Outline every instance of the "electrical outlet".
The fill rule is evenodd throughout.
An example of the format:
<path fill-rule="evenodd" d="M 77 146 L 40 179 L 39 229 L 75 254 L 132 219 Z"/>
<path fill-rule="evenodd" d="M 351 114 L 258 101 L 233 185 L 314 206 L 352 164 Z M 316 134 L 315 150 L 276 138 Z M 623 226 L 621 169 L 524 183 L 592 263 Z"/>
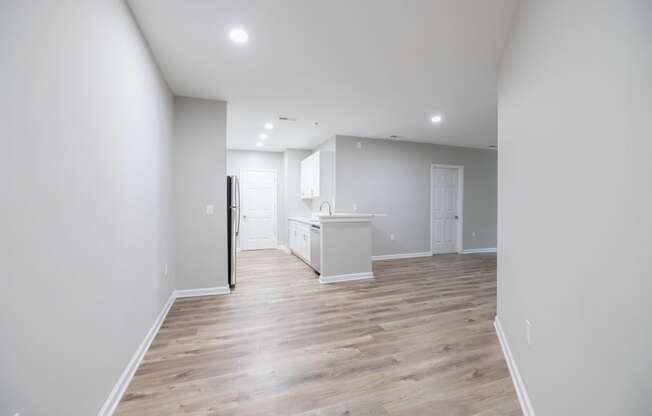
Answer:
<path fill-rule="evenodd" d="M 532 325 L 530 321 L 528 320 L 525 321 L 526 329 L 525 333 L 526 337 L 526 340 L 528 345 L 532 345 L 533 344 L 532 335 Z"/>
<path fill-rule="evenodd" d="M 390 234 L 390 240 L 393 241 L 395 240 L 395 236 L 392 232 L 392 234 Z"/>
<path fill-rule="evenodd" d="M 472 237 L 474 237 L 474 239 L 477 235 L 477 234 L 474 230 L 472 233 Z"/>
<path fill-rule="evenodd" d="M 357 142 L 357 149 L 361 149 L 362 148 L 362 144 L 361 142 Z"/>
<path fill-rule="evenodd" d="M 168 274 L 168 264 L 165 264 L 164 267 L 164 275 L 167 276 Z"/>
<path fill-rule="evenodd" d="M 353 211 L 356 212 L 358 207 L 357 204 L 358 203 L 353 203 L 352 206 Z"/>
<path fill-rule="evenodd" d="M 206 208 L 206 214 L 209 215 L 214 215 L 214 205 L 207 205 Z"/>

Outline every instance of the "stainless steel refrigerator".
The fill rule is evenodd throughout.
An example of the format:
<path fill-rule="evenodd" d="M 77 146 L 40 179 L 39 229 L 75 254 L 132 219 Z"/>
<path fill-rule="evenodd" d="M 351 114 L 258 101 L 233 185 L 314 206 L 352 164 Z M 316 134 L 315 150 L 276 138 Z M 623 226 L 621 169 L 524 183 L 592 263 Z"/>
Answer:
<path fill-rule="evenodd" d="M 229 285 L 232 289 L 236 284 L 236 252 L 237 238 L 239 234 L 240 224 L 240 196 L 239 181 L 237 176 L 227 176 L 227 232 L 228 240 L 227 244 L 228 252 L 228 271 Z"/>

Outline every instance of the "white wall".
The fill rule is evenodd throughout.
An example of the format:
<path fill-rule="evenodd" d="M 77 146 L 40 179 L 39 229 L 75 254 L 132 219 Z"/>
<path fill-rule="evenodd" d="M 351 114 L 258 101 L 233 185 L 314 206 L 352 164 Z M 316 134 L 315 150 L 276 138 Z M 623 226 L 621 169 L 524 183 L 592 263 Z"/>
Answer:
<path fill-rule="evenodd" d="M 155 65 L 124 2 L 120 1 L 2 1 L 0 7 L 0 176 L 0 414 L 89 416 L 96 414 L 171 293 L 174 275 L 163 276 L 165 262 L 174 270 L 171 231 L 171 179 L 172 96 Z"/>
<path fill-rule="evenodd" d="M 176 289 L 190 289 L 224 287 L 228 286 L 227 276 L 226 157 L 226 113 L 227 107 L 225 102 L 181 97 L 176 97 L 174 101 L 174 193 L 176 264 Z M 207 215 L 206 210 L 207 205 L 214 205 L 214 215 Z"/>
<path fill-rule="evenodd" d="M 549 0 L 545 1 L 525 0 L 520 7 L 502 65 L 499 87 L 499 127 L 498 314 L 537 415 L 648 416 L 652 408 L 650 377 L 652 373 L 652 276 L 649 259 L 652 248 L 652 163 L 652 2 L 641 0 Z M 532 346 L 525 341 L 525 319 L 533 323 Z"/>
<path fill-rule="evenodd" d="M 496 247 L 496 180 L 497 156 L 495 151 L 409 142 L 342 136 L 336 136 L 335 175 L 335 202 L 338 212 L 352 212 L 353 205 L 357 203 L 357 211 L 363 213 L 387 214 L 374 220 L 373 255 L 380 255 L 430 252 L 430 178 L 431 164 L 464 165 L 464 249 L 491 248 Z M 395 234 L 395 241 L 390 239 L 391 234 Z"/>
<path fill-rule="evenodd" d="M 236 150 L 228 150 L 227 155 L 227 174 L 240 176 L 241 169 L 274 169 L 277 173 L 277 214 L 278 244 L 287 245 L 287 220 L 285 206 L 285 185 L 284 162 L 284 154 L 281 152 L 271 152 Z"/>

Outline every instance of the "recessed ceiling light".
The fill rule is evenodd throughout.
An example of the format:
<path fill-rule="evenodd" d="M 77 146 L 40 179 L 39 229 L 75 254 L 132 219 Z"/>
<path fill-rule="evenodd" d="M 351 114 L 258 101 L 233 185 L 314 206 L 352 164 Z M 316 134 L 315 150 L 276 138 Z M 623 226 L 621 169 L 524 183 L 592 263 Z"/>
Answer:
<path fill-rule="evenodd" d="M 232 41 L 238 44 L 243 44 L 247 42 L 248 40 L 248 34 L 242 29 L 239 28 L 235 28 L 230 30 L 229 35 Z"/>
<path fill-rule="evenodd" d="M 433 115 L 431 118 L 431 122 L 435 124 L 438 124 L 442 122 L 443 120 L 443 116 L 438 114 L 437 115 Z"/>
<path fill-rule="evenodd" d="M 269 136 L 267 134 L 263 133 L 262 132 L 259 136 L 260 139 L 263 140 L 267 140 Z"/>
<path fill-rule="evenodd" d="M 265 122 L 264 128 L 268 130 L 272 130 L 274 127 L 273 123 L 269 122 L 267 122 L 266 124 Z"/>
<path fill-rule="evenodd" d="M 256 145 L 258 147 L 263 147 L 264 144 L 261 142 L 257 142 Z"/>

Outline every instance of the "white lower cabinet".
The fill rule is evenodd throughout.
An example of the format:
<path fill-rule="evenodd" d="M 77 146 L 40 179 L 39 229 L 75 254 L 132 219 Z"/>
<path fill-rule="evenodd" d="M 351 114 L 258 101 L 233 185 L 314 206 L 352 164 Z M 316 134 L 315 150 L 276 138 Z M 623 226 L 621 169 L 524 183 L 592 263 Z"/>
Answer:
<path fill-rule="evenodd" d="M 309 263 L 310 261 L 310 225 L 294 220 L 289 220 L 288 225 L 288 238 L 290 250 L 296 255 Z"/>

